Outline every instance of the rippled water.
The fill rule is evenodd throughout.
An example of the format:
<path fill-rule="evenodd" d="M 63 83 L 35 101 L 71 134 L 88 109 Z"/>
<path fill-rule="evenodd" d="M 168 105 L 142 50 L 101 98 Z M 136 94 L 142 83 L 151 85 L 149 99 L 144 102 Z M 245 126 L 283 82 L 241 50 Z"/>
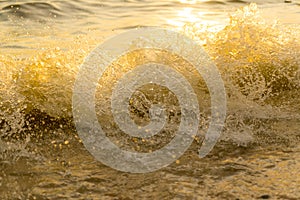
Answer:
<path fill-rule="evenodd" d="M 200 0 L 138 1 L 108 1 L 82 0 L 34 1 L 24 0 L 20 1 L 0 1 L 0 137 L 0 199 L 138 199 L 142 198 L 159 199 L 300 199 L 300 193 L 300 108 L 299 92 L 300 82 L 300 2 L 284 3 L 280 0 L 257 1 L 249 6 L 250 1 L 204 1 Z M 120 172 L 106 166 L 95 160 L 84 147 L 76 132 L 72 118 L 72 92 L 75 78 L 81 63 L 93 48 L 108 37 L 127 30 L 144 27 L 145 26 L 159 26 L 182 32 L 200 43 L 213 59 L 221 73 L 225 84 L 227 95 L 227 117 L 221 139 L 207 157 L 200 159 L 197 154 L 202 142 L 210 112 L 209 94 L 201 78 L 188 69 L 188 64 L 162 52 L 157 54 L 165 59 L 165 63 L 171 63 L 175 60 L 181 64 L 183 73 L 192 83 L 199 93 L 199 106 L 203 111 L 204 124 L 199 128 L 199 135 L 186 153 L 171 165 L 158 171 L 146 174 L 135 174 Z M 96 96 L 98 100 L 96 106 L 99 122 L 108 133 L 112 141 L 124 143 L 122 148 L 140 151 L 154 150 L 168 142 L 176 125 L 176 120 L 180 115 L 175 97 L 169 97 L 171 120 L 164 137 L 154 138 L 154 143 L 148 144 L 131 137 L 127 137 L 114 127 L 112 115 L 106 113 L 109 109 L 109 97 L 104 95 L 110 94 L 112 85 L 123 72 L 117 68 L 121 64 L 125 70 L 138 64 L 146 53 L 141 51 L 119 59 L 107 72 L 107 78 L 100 80 Z M 131 106 L 132 116 L 140 124 L 147 123 L 149 119 L 149 104 L 136 92 Z M 157 98 L 157 93 L 148 92 L 148 98 Z M 156 88 L 160 92 L 164 93 L 166 89 Z M 147 94 L 147 87 L 140 91 Z"/>

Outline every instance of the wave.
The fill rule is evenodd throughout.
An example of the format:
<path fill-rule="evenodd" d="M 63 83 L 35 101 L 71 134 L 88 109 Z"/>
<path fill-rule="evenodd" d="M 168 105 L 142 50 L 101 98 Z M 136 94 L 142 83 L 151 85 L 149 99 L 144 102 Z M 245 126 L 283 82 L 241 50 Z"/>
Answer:
<path fill-rule="evenodd" d="M 16 3 L 7 5 L 1 8 L 0 12 L 0 16 L 2 15 L 20 18 L 27 19 L 34 19 L 32 20 L 41 19 L 46 19 L 54 17 L 59 17 L 63 16 L 63 15 L 60 9 L 55 6 L 54 4 L 39 2 L 29 2 L 27 3 Z"/>
<path fill-rule="evenodd" d="M 222 30 L 215 32 L 211 32 L 204 28 L 198 23 L 188 24 L 183 27 L 183 32 L 203 44 L 221 72 L 226 87 L 228 100 L 228 115 L 226 123 L 225 135 L 241 144 L 251 141 L 256 123 L 265 123 L 261 120 L 285 118 L 299 119 L 300 58 L 300 43 L 299 39 L 300 26 L 285 26 L 275 22 L 267 22 L 261 17 L 255 4 L 251 4 L 230 16 L 230 23 Z M 0 128 L 2 137 L 10 137 L 21 132 L 28 131 L 30 124 L 40 124 L 39 118 L 48 119 L 58 124 L 67 123 L 72 129 L 72 110 L 71 105 L 73 85 L 80 65 L 90 50 L 96 43 L 92 44 L 79 41 L 69 44 L 69 48 L 61 49 L 57 47 L 39 50 L 36 55 L 29 57 L 24 57 L 5 55 L 0 55 L 1 80 L 0 97 L 1 102 L 0 107 Z M 25 4 L 11 8 L 11 6 L 1 9 L 10 12 L 19 7 L 26 15 L 26 11 L 31 6 L 38 8 L 48 8 L 54 12 L 58 12 L 56 8 L 51 5 L 45 3 L 41 4 Z M 47 120 L 42 120 L 46 129 L 49 124 Z M 138 111 L 149 114 L 149 111 Z M 206 86 L 200 84 L 200 89 Z"/>

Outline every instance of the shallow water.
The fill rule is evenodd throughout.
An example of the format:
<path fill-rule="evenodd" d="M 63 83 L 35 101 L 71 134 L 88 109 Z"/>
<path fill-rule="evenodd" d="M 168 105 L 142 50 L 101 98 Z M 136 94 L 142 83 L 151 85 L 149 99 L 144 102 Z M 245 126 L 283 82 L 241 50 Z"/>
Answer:
<path fill-rule="evenodd" d="M 257 1 L 249 6 L 250 1 L 187 1 L 183 0 L 155 1 L 74 1 L 0 1 L 0 87 L 0 195 L 1 199 L 138 199 L 142 198 L 161 199 L 300 199 L 300 103 L 299 99 L 300 75 L 300 2 L 284 3 L 280 0 Z M 189 149 L 179 159 L 169 166 L 154 172 L 143 174 L 136 174 L 120 172 L 110 168 L 95 160 L 85 148 L 77 134 L 72 118 L 72 92 L 76 75 L 80 65 L 91 50 L 108 37 L 129 30 L 146 26 L 159 26 L 182 32 L 200 43 L 210 55 L 220 71 L 225 85 L 227 96 L 227 116 L 225 126 L 220 140 L 209 155 L 200 159 L 197 154 L 210 118 L 209 95 L 203 80 L 191 70 L 186 69 L 189 65 L 172 56 L 158 53 L 168 64 L 176 60 L 182 66 L 182 72 L 198 93 L 199 106 L 203 112 L 203 123 L 199 129 L 199 134 Z M 176 98 L 172 93 L 166 103 L 172 116 L 166 129 L 162 136 L 145 142 L 126 135 L 116 128 L 110 112 L 109 97 L 105 96 L 111 92 L 112 84 L 124 72 L 118 69 L 120 62 L 125 70 L 138 63 L 145 53 L 140 51 L 119 59 L 107 72 L 108 79 L 100 80 L 96 96 L 98 100 L 96 107 L 99 122 L 108 133 L 110 139 L 124 148 L 140 152 L 158 149 L 169 141 L 177 125 L 180 114 Z M 139 124 L 147 124 L 149 120 L 149 104 L 137 93 L 131 106 L 132 116 Z M 148 93 L 148 98 L 164 98 L 144 88 L 140 92 Z M 155 88 L 163 93 L 167 91 L 163 88 Z"/>

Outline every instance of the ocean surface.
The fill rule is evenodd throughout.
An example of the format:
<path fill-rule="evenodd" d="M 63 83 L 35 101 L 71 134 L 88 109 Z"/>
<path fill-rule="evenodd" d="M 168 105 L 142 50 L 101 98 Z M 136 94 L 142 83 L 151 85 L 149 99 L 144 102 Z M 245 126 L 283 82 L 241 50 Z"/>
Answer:
<path fill-rule="evenodd" d="M 0 0 L 0 199 L 218 199 L 300 199 L 300 1 L 296 0 L 286 3 L 282 0 L 257 0 L 253 1 L 231 0 L 222 1 L 182 0 L 153 1 L 147 0 L 51 0 L 47 1 L 31 0 L 16 0 L 6 1 Z M 220 71 L 226 89 L 227 111 L 225 126 L 218 142 L 209 155 L 203 158 L 198 158 L 198 150 L 202 143 L 210 118 L 210 96 L 207 88 L 201 77 L 189 69 L 189 64 L 165 52 L 155 52 L 157 57 L 163 57 L 166 63 L 178 62 L 183 74 L 197 92 L 202 122 L 194 141 L 188 150 L 172 164 L 155 172 L 141 174 L 127 173 L 115 170 L 96 160 L 86 149 L 77 133 L 72 116 L 72 97 L 75 79 L 84 60 L 94 48 L 108 38 L 128 30 L 141 29 L 145 27 L 160 27 L 180 32 L 202 45 Z M 169 119 L 161 134 L 146 141 L 135 137 L 129 137 L 116 127 L 110 109 L 112 86 L 124 72 L 140 62 L 146 61 L 148 52 L 138 51 L 119 59 L 108 70 L 104 78 L 99 80 L 95 97 L 97 101 L 95 107 L 99 121 L 110 140 L 124 149 L 139 152 L 155 151 L 169 142 L 173 137 L 181 117 L 180 108 L 176 96 L 165 88 L 154 86 L 142 88 L 132 96 L 129 107 L 132 119 L 142 127 L 149 122 L 149 101 L 156 102 L 163 101 L 167 108 Z"/>

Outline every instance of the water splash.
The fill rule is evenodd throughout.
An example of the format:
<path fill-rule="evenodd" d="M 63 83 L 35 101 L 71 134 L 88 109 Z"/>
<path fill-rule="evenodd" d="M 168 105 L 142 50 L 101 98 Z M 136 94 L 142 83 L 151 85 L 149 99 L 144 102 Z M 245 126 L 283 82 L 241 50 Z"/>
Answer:
<path fill-rule="evenodd" d="M 221 72 L 227 88 L 228 103 L 227 138 L 236 138 L 237 143 L 242 144 L 246 141 L 251 141 L 253 134 L 255 119 L 266 119 L 279 116 L 292 118 L 299 115 L 299 91 L 300 42 L 298 38 L 300 31 L 299 26 L 285 26 L 277 22 L 266 22 L 260 15 L 259 10 L 254 3 L 237 11 L 230 16 L 230 22 L 224 29 L 212 31 L 200 26 L 201 22 L 186 25 L 183 29 L 185 33 L 202 43 L 216 63 Z M 95 45 L 100 43 L 87 35 L 63 42 L 61 41 L 51 42 L 42 48 L 31 51 L 31 56 L 25 56 L 4 54 L 0 55 L 1 79 L 0 98 L 1 136 L 11 136 L 19 133 L 28 128 L 28 123 L 33 123 L 27 120 L 26 115 L 34 115 L 35 110 L 58 119 L 71 119 L 71 100 L 73 85 L 78 69 L 84 58 Z M 245 141 L 240 140 L 245 137 Z"/>
<path fill-rule="evenodd" d="M 221 72 L 227 88 L 228 102 L 228 107 L 227 130 L 224 135 L 225 138 L 234 140 L 239 144 L 253 142 L 254 129 L 259 123 L 259 119 L 284 118 L 299 118 L 299 112 L 300 62 L 299 56 L 300 48 L 300 43 L 299 39 L 300 30 L 299 26 L 286 26 L 277 21 L 265 21 L 255 3 L 250 5 L 240 9 L 230 16 L 230 21 L 228 25 L 220 31 L 214 32 L 209 31 L 198 23 L 188 24 L 183 28 L 184 32 L 205 45 L 205 47 L 215 61 Z"/>

